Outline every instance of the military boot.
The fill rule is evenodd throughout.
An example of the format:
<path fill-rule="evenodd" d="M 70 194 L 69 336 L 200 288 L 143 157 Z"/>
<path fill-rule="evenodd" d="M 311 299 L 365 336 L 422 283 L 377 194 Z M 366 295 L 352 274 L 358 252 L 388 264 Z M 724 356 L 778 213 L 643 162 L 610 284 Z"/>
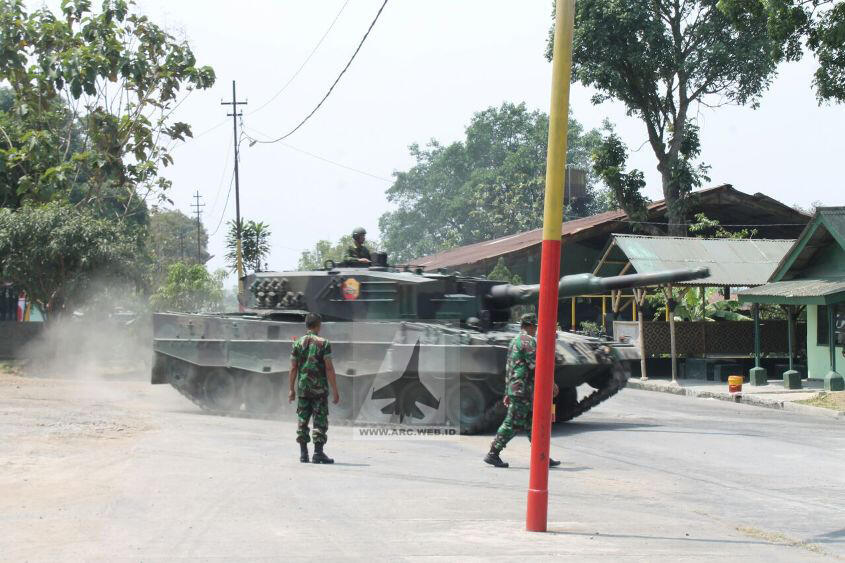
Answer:
<path fill-rule="evenodd" d="M 304 443 L 300 442 L 300 462 L 304 463 L 308 463 L 309 461 L 309 454 L 307 444 L 308 443 Z"/>
<path fill-rule="evenodd" d="M 549 466 L 551 467 L 555 467 L 560 465 L 561 463 L 561 461 L 552 459 L 553 458 L 549 458 Z"/>
<path fill-rule="evenodd" d="M 319 464 L 333 464 L 334 460 L 326 455 L 323 451 L 323 444 L 315 444 L 315 451 L 312 458 L 312 463 Z"/>
<path fill-rule="evenodd" d="M 484 462 L 499 468 L 505 468 L 509 467 L 509 464 L 503 461 L 500 457 L 498 452 L 491 450 L 484 459 Z"/>

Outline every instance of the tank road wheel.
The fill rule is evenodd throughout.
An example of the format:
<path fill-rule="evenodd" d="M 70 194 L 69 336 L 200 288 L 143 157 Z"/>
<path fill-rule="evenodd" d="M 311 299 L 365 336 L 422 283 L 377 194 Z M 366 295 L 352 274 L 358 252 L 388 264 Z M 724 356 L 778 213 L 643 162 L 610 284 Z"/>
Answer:
<path fill-rule="evenodd" d="M 452 424 L 458 427 L 462 434 L 472 434 L 484 431 L 488 423 L 487 413 L 490 406 L 490 401 L 482 389 L 482 382 L 462 382 L 456 392 L 447 394 L 447 417 Z"/>
<path fill-rule="evenodd" d="M 248 412 L 259 414 L 267 414 L 276 410 L 279 406 L 279 397 L 277 387 L 268 375 L 260 373 L 253 373 L 248 375 L 243 385 L 243 396 L 245 407 Z"/>
<path fill-rule="evenodd" d="M 218 369 L 207 375 L 204 384 L 204 394 L 206 401 L 210 408 L 226 411 L 237 410 L 240 405 L 240 400 L 237 382 L 234 376 L 229 372 L 224 369 Z"/>
<path fill-rule="evenodd" d="M 490 374 L 485 380 L 487 387 L 495 397 L 503 397 L 505 393 L 505 374 L 501 373 L 496 374 Z"/>

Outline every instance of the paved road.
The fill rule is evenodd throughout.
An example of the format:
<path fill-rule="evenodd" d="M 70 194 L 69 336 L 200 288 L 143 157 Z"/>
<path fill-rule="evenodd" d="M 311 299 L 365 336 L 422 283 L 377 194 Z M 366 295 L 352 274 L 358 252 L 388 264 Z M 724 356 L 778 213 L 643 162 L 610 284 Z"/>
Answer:
<path fill-rule="evenodd" d="M 352 440 L 350 428 L 331 428 L 328 452 L 341 462 L 329 467 L 299 464 L 292 422 L 215 417 L 202 414 L 170 388 L 125 381 L 89 382 L 30 379 L 0 375 L 0 560 L 110 560 L 231 559 L 258 560 L 330 558 L 396 560 L 436 556 L 448 559 L 549 559 L 564 556 L 586 561 L 623 559 L 657 561 L 732 559 L 786 561 L 845 558 L 845 433 L 841 422 L 727 403 L 630 390 L 554 434 L 552 455 L 565 461 L 550 477 L 550 534 L 524 533 L 528 441 L 519 437 L 503 454 L 513 467 L 503 471 L 480 463 L 491 437 L 465 437 L 453 442 L 379 442 Z"/>

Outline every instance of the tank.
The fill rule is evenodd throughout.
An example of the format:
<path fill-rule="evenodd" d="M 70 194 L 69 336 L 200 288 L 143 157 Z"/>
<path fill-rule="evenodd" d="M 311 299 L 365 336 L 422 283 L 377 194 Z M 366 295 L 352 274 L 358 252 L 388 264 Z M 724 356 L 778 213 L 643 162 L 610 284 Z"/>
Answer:
<path fill-rule="evenodd" d="M 295 407 L 287 401 L 289 357 L 293 341 L 304 333 L 304 316 L 311 311 L 323 317 L 321 334 L 330 340 L 341 402 L 330 406 L 330 420 L 366 424 L 393 423 L 454 427 L 467 434 L 493 430 L 504 417 L 505 362 L 508 344 L 520 329 L 512 320 L 514 307 L 535 303 L 539 285 L 511 285 L 504 282 L 446 272 L 426 273 L 420 269 L 388 267 L 385 255 L 375 255 L 374 266 L 365 268 L 327 262 L 323 270 L 255 273 L 244 278 L 247 291 L 244 312 L 228 314 L 157 313 L 153 315 L 154 354 L 151 377 L 152 384 L 169 384 L 203 409 L 222 414 L 278 418 L 292 415 Z M 639 360 L 639 350 L 631 344 L 562 331 L 557 331 L 555 381 L 561 390 L 555 400 L 556 423 L 573 419 L 620 391 L 628 381 L 630 362 Z M 588 274 L 565 276 L 559 282 L 559 298 L 696 279 L 709 275 L 706 268 L 601 278 Z M 579 397 L 578 388 L 585 383 L 593 390 Z"/>

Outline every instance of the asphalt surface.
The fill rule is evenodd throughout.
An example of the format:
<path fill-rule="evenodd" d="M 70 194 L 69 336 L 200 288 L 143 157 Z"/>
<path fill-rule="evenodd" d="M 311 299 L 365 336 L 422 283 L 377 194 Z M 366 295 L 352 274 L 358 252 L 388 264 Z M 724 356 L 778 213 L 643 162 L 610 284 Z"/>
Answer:
<path fill-rule="evenodd" d="M 842 422 L 743 405 L 627 389 L 587 415 L 554 431 L 551 454 L 565 463 L 550 474 L 549 533 L 524 532 L 529 443 L 520 436 L 502 453 L 512 468 L 496 469 L 481 463 L 491 436 L 463 437 L 455 441 L 354 441 L 348 427 L 331 427 L 327 452 L 338 460 L 333 467 L 299 464 L 293 423 L 205 415 L 170 388 L 133 381 L 68 381 L 0 375 L 0 560 L 256 560 L 305 559 L 399 560 L 435 557 L 448 560 L 543 559 L 676 561 L 717 559 L 782 561 L 845 559 L 845 434 Z"/>

